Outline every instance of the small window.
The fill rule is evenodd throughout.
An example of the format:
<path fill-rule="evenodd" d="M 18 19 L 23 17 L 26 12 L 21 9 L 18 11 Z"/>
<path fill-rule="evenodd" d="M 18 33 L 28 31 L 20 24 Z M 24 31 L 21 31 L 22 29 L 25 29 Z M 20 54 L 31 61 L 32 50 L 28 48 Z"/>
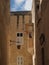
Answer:
<path fill-rule="evenodd" d="M 22 47 L 19 45 L 17 45 L 17 48 L 20 49 Z"/>
<path fill-rule="evenodd" d="M 24 33 L 22 32 L 17 32 L 16 37 L 16 45 L 23 45 L 24 43 L 24 38 L 23 37 Z M 18 47 L 19 49 L 19 46 Z"/>
<path fill-rule="evenodd" d="M 37 4 L 37 9 L 39 9 L 39 4 Z"/>
<path fill-rule="evenodd" d="M 17 33 L 17 37 L 22 37 L 23 35 L 23 33 Z"/>
<path fill-rule="evenodd" d="M 19 37 L 19 33 L 17 33 L 17 37 Z"/>
<path fill-rule="evenodd" d="M 40 44 L 43 45 L 45 41 L 45 34 L 43 33 L 41 33 L 41 35 L 39 39 L 40 40 Z"/>
<path fill-rule="evenodd" d="M 32 38 L 32 33 L 29 33 L 29 38 Z"/>
<path fill-rule="evenodd" d="M 38 11 L 39 9 L 39 2 L 40 4 L 39 0 L 36 4 L 38 4 L 36 6 Z"/>
<path fill-rule="evenodd" d="M 24 36 L 23 35 L 23 33 L 20 33 L 20 37 Z"/>
<path fill-rule="evenodd" d="M 23 56 L 18 56 L 17 59 L 17 65 L 24 65 L 24 61 Z"/>

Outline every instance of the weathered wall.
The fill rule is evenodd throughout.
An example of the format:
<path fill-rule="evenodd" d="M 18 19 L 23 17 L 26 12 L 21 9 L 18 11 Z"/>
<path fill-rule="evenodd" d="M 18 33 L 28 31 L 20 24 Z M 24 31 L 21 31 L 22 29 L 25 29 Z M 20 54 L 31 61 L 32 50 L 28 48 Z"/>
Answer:
<path fill-rule="evenodd" d="M 25 61 L 25 65 L 32 65 L 32 55 L 31 55 L 32 53 L 31 54 L 26 49 L 27 49 L 27 40 L 26 40 L 26 35 L 25 32 L 23 31 L 25 35 L 24 36 L 25 36 L 24 39 L 25 39 L 25 42 L 24 42 L 25 44 L 22 46 L 22 49 L 18 50 L 16 46 L 14 43 L 12 45 L 10 45 L 11 43 L 10 40 L 16 40 L 16 31 L 17 31 L 17 24 L 16 24 L 17 22 L 16 20 L 17 20 L 16 16 L 12 16 L 10 17 L 10 12 L 9 12 L 10 9 L 9 9 L 9 0 L 7 1 L 5 0 L 3 1 L 4 0 L 0 1 L 0 65 L 13 65 L 14 64 L 14 65 L 17 65 L 16 58 L 19 54 L 22 55 L 26 59 L 24 60 Z M 25 16 L 25 24 L 28 23 L 29 20 L 31 22 L 31 19 L 30 16 L 28 17 L 28 16 Z M 19 28 L 21 28 L 22 29 L 22 23 L 19 24 Z M 22 22 L 21 15 L 19 21 Z M 20 29 L 19 29 L 20 30 Z M 22 31 L 22 30 L 21 31 Z"/>
<path fill-rule="evenodd" d="M 0 46 L 1 44 L 0 49 L 0 56 L 1 54 L 0 59 L 0 65 L 7 65 L 7 47 L 8 41 L 7 40 L 9 32 L 9 22 L 10 24 L 9 17 L 9 8 L 8 10 L 9 6 L 9 2 L 8 4 L 9 0 L 5 1 L 7 0 L 1 0 L 0 3 Z"/>
<path fill-rule="evenodd" d="M 26 50 L 28 50 L 27 47 L 27 43 L 29 43 L 28 39 L 27 38 L 28 33 L 27 35 L 25 30 L 26 26 L 23 30 L 23 28 L 25 24 L 29 23 L 30 19 L 30 16 L 29 15 L 25 15 L 24 17 L 25 17 L 23 22 L 23 16 L 24 15 L 19 15 L 19 21 L 18 19 L 19 24 L 17 29 L 17 16 L 12 15 L 10 18 L 10 25 L 11 23 L 10 28 L 10 32 L 11 30 L 10 35 L 10 40 L 12 40 L 16 41 L 16 33 L 19 32 L 23 32 L 23 40 L 24 38 L 23 44 L 19 50 L 17 47 L 16 42 L 10 42 L 11 46 L 10 44 L 10 48 L 9 52 L 10 50 L 9 57 L 9 65 L 17 65 L 17 57 L 19 56 L 23 56 L 24 60 L 24 65 L 32 65 L 32 54 L 31 56 L 32 52 L 30 53 Z M 31 44 L 33 40 L 32 40 L 30 44 Z M 23 24 L 24 21 L 24 25 Z M 31 47 L 32 47 L 32 46 L 31 45 Z M 33 52 L 33 49 L 32 50 Z"/>
<path fill-rule="evenodd" d="M 42 4 L 42 9 L 41 9 L 41 19 L 40 20 L 38 20 L 38 18 L 36 18 L 37 20 L 36 20 L 36 63 L 37 65 L 49 65 L 49 1 L 46 2 L 44 4 Z M 42 33 L 44 34 L 45 38 L 44 42 L 42 43 L 42 45 L 41 44 L 40 38 Z M 44 51 L 43 54 L 42 54 L 42 48 L 44 48 Z M 37 14 L 38 17 L 38 14 Z M 43 58 L 42 55 L 43 55 Z M 46 4 L 46 3 L 48 3 Z M 40 21 L 38 22 L 38 21 Z M 45 5 L 45 6 L 44 6 Z M 43 40 L 43 39 L 42 40 Z M 44 54 L 44 55 L 43 54 Z"/>
<path fill-rule="evenodd" d="M 45 50 L 45 55 L 44 53 L 45 57 L 45 61 L 44 59 L 45 63 L 45 65 L 49 65 L 49 2 L 48 0 L 47 5 L 45 11 L 44 13 L 43 11 L 43 18 L 42 22 L 44 23 L 44 31 L 46 39 L 45 38 L 45 42 L 46 40 L 44 48 Z"/>

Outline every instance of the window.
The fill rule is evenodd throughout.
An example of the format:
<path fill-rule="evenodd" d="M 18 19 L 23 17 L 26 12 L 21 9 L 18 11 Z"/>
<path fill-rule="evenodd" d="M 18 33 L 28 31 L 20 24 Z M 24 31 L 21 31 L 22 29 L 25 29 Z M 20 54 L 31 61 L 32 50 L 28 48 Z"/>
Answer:
<path fill-rule="evenodd" d="M 43 33 L 41 33 L 41 35 L 39 39 L 40 40 L 40 44 L 43 45 L 45 41 L 45 34 Z"/>
<path fill-rule="evenodd" d="M 19 33 L 17 33 L 17 37 L 19 37 Z"/>
<path fill-rule="evenodd" d="M 29 33 L 29 38 L 32 38 L 32 33 Z"/>
<path fill-rule="evenodd" d="M 23 45 L 24 41 L 23 36 L 24 38 L 23 32 L 17 32 L 16 36 L 17 34 L 16 39 L 16 45 Z"/>
<path fill-rule="evenodd" d="M 17 45 L 17 49 L 20 49 L 22 47 L 19 45 Z"/>
<path fill-rule="evenodd" d="M 24 61 L 23 56 L 18 56 L 17 59 L 17 65 L 24 65 Z"/>
<path fill-rule="evenodd" d="M 20 33 L 20 37 L 24 36 L 23 35 L 23 33 Z"/>
<path fill-rule="evenodd" d="M 23 33 L 17 33 L 17 37 L 23 37 Z"/>
<path fill-rule="evenodd" d="M 37 8 L 39 11 L 39 4 L 37 4 Z"/>
<path fill-rule="evenodd" d="M 31 11 L 32 7 L 32 0 L 10 0 L 10 10 L 11 12 L 22 11 Z M 28 4 L 29 4 L 29 5 L 28 6 Z"/>

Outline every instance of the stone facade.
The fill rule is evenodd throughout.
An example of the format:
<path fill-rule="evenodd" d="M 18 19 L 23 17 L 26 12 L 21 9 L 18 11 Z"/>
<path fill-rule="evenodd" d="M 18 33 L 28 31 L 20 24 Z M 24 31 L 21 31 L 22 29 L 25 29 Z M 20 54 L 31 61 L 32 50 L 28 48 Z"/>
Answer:
<path fill-rule="evenodd" d="M 20 44 L 20 49 L 18 49 L 18 45 L 16 44 L 17 42 L 10 42 L 10 45 L 9 46 L 10 46 L 10 48 L 9 51 L 11 52 L 9 53 L 9 65 L 19 65 L 17 64 L 18 63 L 17 58 L 18 56 L 22 56 L 23 57 L 23 62 L 22 63 L 23 63 L 23 65 L 32 65 L 34 63 L 32 62 L 32 55 L 33 53 L 32 52 L 33 52 L 33 45 L 32 45 L 33 44 L 33 31 L 32 31 L 32 39 L 30 39 L 30 41 L 29 41 L 29 38 L 28 35 L 30 35 L 28 34 L 28 31 L 26 31 L 26 24 L 29 24 L 29 21 L 30 21 L 30 15 L 24 15 L 24 20 L 23 20 L 23 15 L 19 15 L 19 18 L 18 18 L 19 20 L 17 20 L 17 18 L 18 16 L 15 16 L 13 15 L 10 17 L 10 23 L 11 25 L 10 25 L 10 39 L 11 41 L 17 41 L 16 37 L 17 38 L 17 33 L 23 33 L 23 42 L 22 42 L 22 45 Z M 28 43 L 30 46 L 28 46 Z M 31 52 L 28 51 L 30 50 Z M 17 22 L 19 22 L 18 24 Z M 28 50 L 28 49 L 30 49 Z M 24 63 L 23 62 L 24 62 Z M 22 64 L 21 65 L 22 65 Z"/>
<path fill-rule="evenodd" d="M 4 0 L 1 0 L 0 3 L 0 65 L 7 65 L 7 47 L 8 41 L 7 40 L 9 32 L 9 22 L 10 24 L 9 17 L 10 19 L 9 14 L 9 2 L 8 4 L 9 0 L 5 1 L 7 0 L 2 1 Z"/>
<path fill-rule="evenodd" d="M 22 22 L 22 16 L 20 15 L 19 19 L 20 17 L 19 21 L 21 22 L 19 25 L 19 31 L 17 28 L 18 24 L 17 26 L 17 18 L 18 20 L 17 16 L 11 15 L 9 9 L 9 2 L 8 4 L 9 0 L 5 1 L 7 0 L 2 1 L 4 0 L 1 0 L 0 3 L 0 65 L 17 65 L 17 57 L 19 56 L 23 57 L 24 61 L 24 65 L 32 65 L 32 59 L 33 51 L 32 53 L 33 49 L 33 46 L 35 45 L 30 44 L 29 46 L 28 43 L 30 43 L 28 42 L 33 43 L 33 38 L 29 41 L 28 36 L 28 31 L 26 31 L 26 29 L 27 27 L 26 24 L 28 25 L 28 24 L 32 25 L 28 22 L 30 21 L 30 23 L 32 18 L 30 16 L 26 15 L 25 16 L 25 20 L 24 18 L 25 23 L 25 26 L 24 26 L 23 27 Z M 35 29 L 36 27 L 36 40 L 35 38 L 36 42 L 35 40 L 36 46 L 36 55 L 35 62 L 36 60 L 36 65 L 49 65 L 49 23 L 48 25 L 49 21 L 48 23 L 49 19 L 49 1 L 47 0 L 43 0 L 42 4 L 41 11 L 40 10 L 36 10 L 36 14 L 34 15 L 36 15 L 35 19 L 36 17 L 35 21 L 36 19 L 35 25 L 36 25 Z M 23 32 L 24 34 L 23 40 L 24 39 L 23 45 L 21 45 L 20 49 L 18 49 L 15 41 L 16 41 L 16 33 L 19 32 Z M 26 27 L 26 28 L 25 29 L 23 28 Z M 13 41 L 15 42 L 10 42 Z M 38 6 L 37 7 L 38 9 Z M 33 32 L 32 33 L 33 35 Z"/>
<path fill-rule="evenodd" d="M 33 54 L 33 37 L 35 36 L 33 35 L 33 31 L 32 31 L 32 38 L 30 40 L 28 39 L 29 38 L 29 32 L 28 31 L 26 31 L 26 28 L 24 29 L 24 27 L 26 27 L 26 24 L 30 24 L 29 22 L 31 22 L 31 16 L 30 15 L 25 15 L 24 23 L 22 23 L 23 22 L 23 20 L 21 15 L 19 16 L 19 19 L 17 18 L 17 16 L 14 15 L 11 15 L 11 14 L 9 10 L 11 10 L 9 9 L 9 0 L 6 1 L 4 0 L 4 1 L 2 0 L 2 1 L 0 1 L 0 65 L 19 65 L 17 64 L 17 58 L 19 56 L 23 57 L 24 63 L 23 63 L 24 65 L 32 65 L 34 63 L 32 62 L 32 54 Z M 16 41 L 16 34 L 17 32 L 23 32 L 24 36 L 23 36 L 24 41 L 23 41 L 23 45 L 21 45 L 20 49 L 18 49 L 15 40 Z M 17 22 L 19 20 L 20 23 L 19 24 L 17 24 L 18 22 Z M 31 23 L 32 26 L 35 27 L 32 25 L 32 23 Z M 14 41 L 14 42 L 11 42 L 11 41 Z M 17 28 L 19 28 L 18 30 Z M 18 26 L 20 26 L 18 27 Z M 25 25 L 24 24 L 25 24 Z M 23 25 L 24 25 L 24 26 Z M 24 30 L 23 29 L 24 29 Z M 28 41 L 29 40 L 29 41 Z M 30 43 L 30 44 L 29 44 Z"/>
<path fill-rule="evenodd" d="M 48 30 L 49 26 L 49 23 L 48 25 L 49 22 L 48 23 L 49 20 L 49 1 L 47 0 L 43 0 L 41 5 L 42 7 L 41 6 L 41 11 L 40 16 L 41 14 L 40 18 L 38 15 L 40 14 L 38 14 L 36 10 L 36 13 L 38 17 L 36 17 L 36 61 L 36 65 L 49 65 L 49 28 Z"/>

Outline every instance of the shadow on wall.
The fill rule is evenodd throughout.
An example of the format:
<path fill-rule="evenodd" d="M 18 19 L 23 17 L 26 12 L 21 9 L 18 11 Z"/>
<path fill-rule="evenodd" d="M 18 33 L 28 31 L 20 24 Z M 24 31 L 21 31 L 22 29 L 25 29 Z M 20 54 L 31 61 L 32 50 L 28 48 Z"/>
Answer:
<path fill-rule="evenodd" d="M 7 13 L 8 11 L 8 0 L 7 1 L 3 0 L 1 0 L 0 3 L 0 65 L 7 65 L 7 31 L 8 33 L 7 29 L 9 28 L 7 28 L 9 24 L 8 25 L 9 21 L 8 23 L 9 20 L 8 17 L 9 17 Z"/>

